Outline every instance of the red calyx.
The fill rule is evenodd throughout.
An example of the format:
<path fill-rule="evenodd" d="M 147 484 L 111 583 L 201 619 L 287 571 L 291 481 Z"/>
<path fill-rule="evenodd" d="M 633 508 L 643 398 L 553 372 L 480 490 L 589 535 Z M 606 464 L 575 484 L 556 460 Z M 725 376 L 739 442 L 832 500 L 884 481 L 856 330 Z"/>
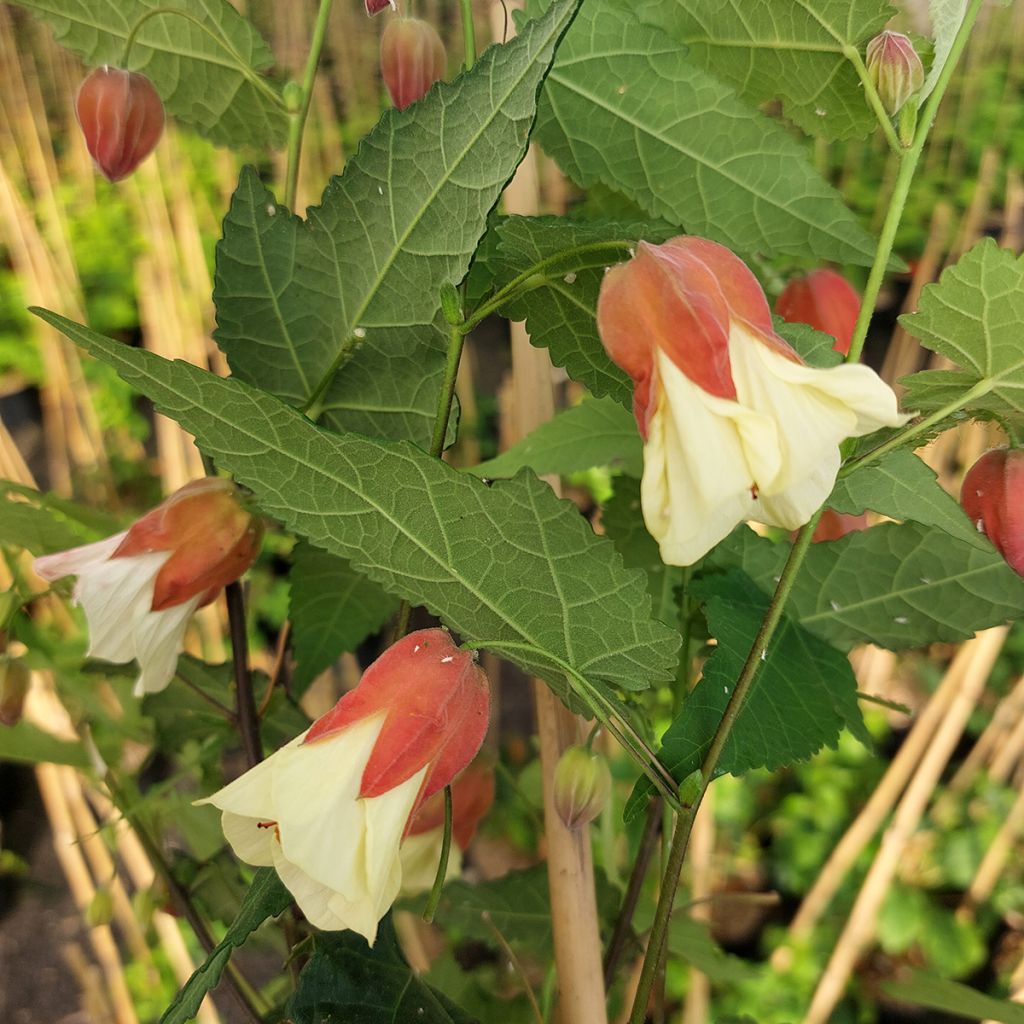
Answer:
<path fill-rule="evenodd" d="M 381 38 L 380 56 L 382 76 L 395 107 L 402 110 L 425 95 L 434 83 L 444 78 L 447 68 L 447 58 L 442 40 L 432 25 L 420 19 L 399 17 L 389 22 Z"/>
<path fill-rule="evenodd" d="M 834 350 L 844 355 L 849 352 L 861 303 L 861 296 L 841 275 L 831 269 L 819 269 L 790 281 L 776 300 L 775 312 L 788 322 L 806 324 L 835 338 Z"/>
<path fill-rule="evenodd" d="M 961 491 L 961 504 L 965 512 L 1000 552 L 1011 568 L 1024 577 L 1024 450 L 1000 448 L 985 453 L 966 474 Z"/>

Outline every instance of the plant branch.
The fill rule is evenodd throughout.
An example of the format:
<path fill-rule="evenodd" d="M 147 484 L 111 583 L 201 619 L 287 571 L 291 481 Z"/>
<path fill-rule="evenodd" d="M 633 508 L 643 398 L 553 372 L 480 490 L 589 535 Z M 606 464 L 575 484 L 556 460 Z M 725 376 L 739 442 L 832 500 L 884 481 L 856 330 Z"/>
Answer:
<path fill-rule="evenodd" d="M 476 51 L 475 30 L 472 9 L 472 0 L 460 0 L 460 5 L 464 45 L 464 57 L 463 66 L 466 71 L 471 69 L 476 59 Z"/>
<path fill-rule="evenodd" d="M 304 130 L 315 84 L 316 75 L 324 42 L 332 0 L 321 0 L 313 31 L 302 84 L 302 90 L 297 109 L 290 111 L 287 147 L 287 164 L 284 199 L 284 205 L 294 212 Z"/>
<path fill-rule="evenodd" d="M 237 722 L 247 763 L 250 768 L 259 763 L 263 758 L 259 718 L 256 706 L 248 662 L 248 649 L 244 600 L 241 585 L 237 580 L 225 586 L 233 660 L 233 672 L 236 691 Z"/>
<path fill-rule="evenodd" d="M 441 848 L 438 867 L 432 889 L 430 893 L 422 915 L 424 922 L 432 923 L 440 898 L 442 889 L 447 876 L 447 871 L 452 839 L 453 809 L 452 789 L 450 784 L 444 787 L 444 821 Z"/>
<path fill-rule="evenodd" d="M 889 114 L 886 110 L 870 77 L 866 66 L 857 48 L 851 45 L 843 46 L 843 55 L 853 66 L 861 82 L 865 97 L 876 117 L 890 148 L 897 157 L 902 158 L 906 151 L 900 142 Z"/>

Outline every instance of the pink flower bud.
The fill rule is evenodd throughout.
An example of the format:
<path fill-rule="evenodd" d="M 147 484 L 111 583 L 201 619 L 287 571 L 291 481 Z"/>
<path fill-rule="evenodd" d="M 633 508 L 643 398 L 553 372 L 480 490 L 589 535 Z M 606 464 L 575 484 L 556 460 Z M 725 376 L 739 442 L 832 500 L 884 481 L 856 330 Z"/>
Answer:
<path fill-rule="evenodd" d="M 398 10 L 396 0 L 364 0 L 365 8 L 367 15 L 372 17 L 390 7 L 394 11 Z"/>
<path fill-rule="evenodd" d="M 965 512 L 975 523 L 978 530 L 986 535 L 1014 571 L 1024 577 L 1024 450 L 1000 448 L 984 453 L 964 477 L 961 493 L 961 504 Z"/>
<path fill-rule="evenodd" d="M 13 727 L 20 721 L 23 713 L 24 703 L 30 684 L 30 673 L 24 662 L 18 659 L 4 657 L 0 659 L 0 724 Z"/>
<path fill-rule="evenodd" d="M 425 95 L 433 84 L 443 78 L 447 69 L 447 59 L 442 40 L 432 25 L 420 19 L 408 18 L 397 18 L 389 22 L 382 36 L 380 52 L 382 76 L 395 107 L 402 110 Z"/>
<path fill-rule="evenodd" d="M 776 300 L 775 312 L 788 322 L 806 324 L 835 338 L 834 350 L 846 356 L 849 351 L 861 303 L 861 296 L 841 275 L 831 269 L 818 269 L 804 276 L 799 276 L 790 281 Z"/>
<path fill-rule="evenodd" d="M 212 601 L 223 587 L 243 574 L 257 557 L 263 532 L 260 523 L 239 503 L 237 489 L 230 481 L 211 478 L 188 483 L 124 532 L 95 543 L 36 559 L 35 571 L 49 582 L 71 574 L 78 577 L 73 597 L 85 610 L 90 636 L 89 654 L 118 664 L 137 659 L 141 669 L 135 692 L 139 694 L 161 690 L 172 680 L 190 616 L 199 607 Z"/>
<path fill-rule="evenodd" d="M 554 803 L 557 813 L 568 829 L 580 828 L 597 818 L 606 805 L 611 787 L 611 777 L 609 768 L 605 759 L 582 746 L 572 746 L 565 750 L 556 766 L 553 783 Z"/>
<path fill-rule="evenodd" d="M 164 108 L 159 95 L 150 80 L 143 75 L 105 66 L 94 70 L 80 86 L 76 100 L 76 112 L 90 153 L 98 169 L 108 180 L 115 182 L 127 176 L 153 151 L 161 136 L 164 125 Z"/>
<path fill-rule="evenodd" d="M 920 58 L 914 48 L 912 41 L 905 35 L 885 30 L 868 43 L 866 53 L 866 62 L 869 78 L 877 91 L 883 106 L 891 116 L 895 116 L 908 100 L 921 89 L 924 79 L 924 69 Z"/>

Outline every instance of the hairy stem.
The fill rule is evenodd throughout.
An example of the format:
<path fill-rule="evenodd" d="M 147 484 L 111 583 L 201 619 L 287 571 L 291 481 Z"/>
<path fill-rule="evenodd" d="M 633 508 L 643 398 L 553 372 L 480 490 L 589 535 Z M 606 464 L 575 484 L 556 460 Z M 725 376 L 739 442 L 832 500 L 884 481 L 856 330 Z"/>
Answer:
<path fill-rule="evenodd" d="M 890 148 L 897 157 L 902 157 L 906 151 L 900 142 L 889 114 L 885 109 L 874 85 L 871 80 L 866 66 L 858 50 L 852 46 L 844 46 L 843 55 L 854 67 L 859 77 L 868 103 L 876 117 Z"/>
<path fill-rule="evenodd" d="M 432 923 L 440 898 L 442 889 L 446 878 L 452 838 L 453 816 L 453 805 L 451 785 L 445 785 L 444 790 L 444 825 L 442 837 L 442 845 L 438 867 L 433 885 L 422 915 L 424 922 Z"/>

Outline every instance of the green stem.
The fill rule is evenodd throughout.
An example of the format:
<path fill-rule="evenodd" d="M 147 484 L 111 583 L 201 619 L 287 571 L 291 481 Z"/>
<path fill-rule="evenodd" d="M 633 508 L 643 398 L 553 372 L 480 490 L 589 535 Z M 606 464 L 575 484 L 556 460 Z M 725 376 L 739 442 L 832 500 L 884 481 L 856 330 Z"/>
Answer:
<path fill-rule="evenodd" d="M 896 156 L 902 157 L 905 151 L 899 140 L 890 115 L 886 110 L 871 79 L 859 51 L 853 46 L 844 46 L 843 55 L 854 66 L 863 87 L 864 94 L 882 129 L 888 144 Z"/>
<path fill-rule="evenodd" d="M 701 766 L 700 788 L 696 798 L 678 817 L 671 843 L 665 875 L 630 1017 L 629 1024 L 642 1024 L 653 985 L 661 968 L 667 931 L 680 875 L 692 830 L 701 802 L 714 776 L 725 745 L 753 685 L 758 667 L 766 656 L 768 646 L 781 619 L 785 605 L 800 569 L 821 515 L 819 510 L 799 532 L 781 575 L 768 609 Z"/>
<path fill-rule="evenodd" d="M 472 0 L 460 0 L 461 16 L 463 30 L 464 48 L 464 69 L 467 71 L 471 69 L 476 59 L 476 51 L 475 30 L 472 11 Z"/>
<path fill-rule="evenodd" d="M 287 164 L 284 203 L 289 210 L 294 210 L 304 129 L 312 97 L 319 61 L 323 47 L 332 0 L 320 0 L 320 6 L 314 27 L 302 85 L 302 93 L 298 108 L 290 113 L 287 147 Z"/>
<path fill-rule="evenodd" d="M 445 785 L 444 790 L 444 824 L 441 849 L 438 867 L 432 889 L 422 915 L 424 922 L 432 923 L 440 899 L 441 893 L 447 874 L 452 838 L 453 816 L 453 802 L 451 785 Z"/>
<path fill-rule="evenodd" d="M 983 0 L 970 0 L 970 4 L 933 90 L 927 100 L 920 116 L 911 146 L 904 150 L 889 207 L 880 235 L 875 258 L 868 278 L 847 361 L 855 362 L 860 359 L 870 322 L 887 268 L 893 245 L 916 168 L 940 103 L 975 22 Z"/>
<path fill-rule="evenodd" d="M 220 45 L 231 57 L 237 68 L 256 89 L 265 95 L 274 105 L 283 110 L 287 109 L 283 99 L 247 62 L 226 37 L 199 18 L 183 10 L 172 7 L 160 7 L 146 12 L 135 23 L 126 38 L 122 53 L 121 66 L 127 69 L 131 50 L 143 25 L 152 18 L 164 15 L 175 15 L 184 19 L 197 26 Z"/>

